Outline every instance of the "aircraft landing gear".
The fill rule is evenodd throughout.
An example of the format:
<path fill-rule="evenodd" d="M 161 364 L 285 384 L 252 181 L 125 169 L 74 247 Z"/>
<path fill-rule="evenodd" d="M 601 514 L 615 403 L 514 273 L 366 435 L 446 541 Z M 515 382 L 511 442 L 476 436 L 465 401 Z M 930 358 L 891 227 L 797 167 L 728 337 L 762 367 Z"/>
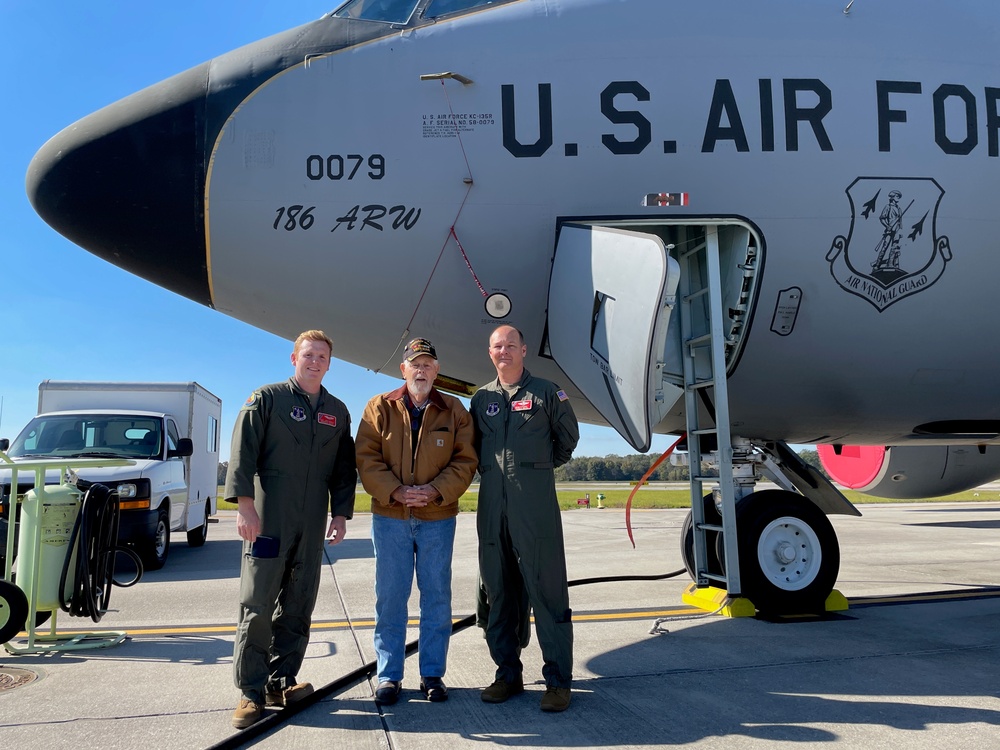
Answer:
<path fill-rule="evenodd" d="M 814 614 L 847 607 L 841 595 L 831 599 L 841 563 L 839 544 L 828 514 L 861 515 L 825 477 L 782 443 L 755 443 L 734 437 L 730 473 L 732 484 L 731 506 L 727 504 L 723 475 L 727 467 L 720 465 L 721 516 L 710 494 L 682 526 L 682 555 L 687 571 L 698 586 L 688 590 L 685 601 L 703 608 L 718 606 L 712 589 L 727 589 L 731 601 L 743 600 L 751 610 L 767 615 Z M 707 568 L 698 575 L 694 542 L 705 545 Z M 781 488 L 754 490 L 761 473 Z M 723 526 L 724 532 L 696 525 L 693 518 L 703 513 L 705 526 Z M 703 597 L 696 594 L 699 587 L 707 593 Z M 727 571 L 727 556 L 733 570 Z"/>
<path fill-rule="evenodd" d="M 694 543 L 693 513 L 689 510 L 681 527 L 681 552 L 684 566 L 691 579 L 696 581 Z M 714 532 L 706 532 L 707 547 L 709 556 L 709 572 L 724 576 L 724 552 L 721 543 L 722 533 Z M 715 505 L 713 496 L 710 492 L 703 498 L 705 522 L 716 525 L 722 525 L 722 517 Z"/>
<path fill-rule="evenodd" d="M 772 614 L 821 613 L 838 577 L 840 561 L 839 545 L 834 529 L 826 516 L 812 502 L 798 494 L 781 490 L 762 490 L 746 496 L 737 503 L 736 510 L 743 595 L 751 600 L 759 611 Z"/>

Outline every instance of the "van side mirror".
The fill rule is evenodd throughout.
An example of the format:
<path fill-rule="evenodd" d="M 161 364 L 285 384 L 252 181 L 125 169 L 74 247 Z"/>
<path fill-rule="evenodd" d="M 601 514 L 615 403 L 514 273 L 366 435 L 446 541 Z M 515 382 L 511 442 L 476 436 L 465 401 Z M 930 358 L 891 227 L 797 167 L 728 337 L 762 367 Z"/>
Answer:
<path fill-rule="evenodd" d="M 178 441 L 177 448 L 173 450 L 168 450 L 167 458 L 182 457 L 187 457 L 193 455 L 193 441 L 189 438 L 179 438 Z"/>

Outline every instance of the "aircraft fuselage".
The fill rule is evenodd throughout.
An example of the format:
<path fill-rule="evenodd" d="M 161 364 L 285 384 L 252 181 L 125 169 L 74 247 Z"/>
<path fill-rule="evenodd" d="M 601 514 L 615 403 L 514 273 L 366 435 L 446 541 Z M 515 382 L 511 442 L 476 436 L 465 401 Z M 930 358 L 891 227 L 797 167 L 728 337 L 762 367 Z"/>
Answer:
<path fill-rule="evenodd" d="M 1000 404 L 989 398 L 1000 359 L 992 334 L 1000 320 L 992 299 L 998 267 L 1000 215 L 993 204 L 1000 158 L 1000 66 L 993 62 L 1000 9 L 985 3 L 882 2 L 858 4 L 846 15 L 843 2 L 665 2 L 661 0 L 522 0 L 435 19 L 414 18 L 406 27 L 332 16 L 226 55 L 92 116 L 92 127 L 63 131 L 38 154 L 29 175 L 29 190 L 42 217 L 90 251 L 238 319 L 286 337 L 315 326 L 332 333 L 338 357 L 372 369 L 395 368 L 402 341 L 417 334 L 434 340 L 446 376 L 474 386 L 493 377 L 485 346 L 492 328 L 509 322 L 525 332 L 532 371 L 572 387 L 556 363 L 542 355 L 551 264 L 560 226 L 567 221 L 646 227 L 648 232 L 724 219 L 749 229 L 757 246 L 755 281 L 729 383 L 733 430 L 792 442 L 877 443 L 952 441 L 971 421 L 1000 423 Z M 103 206 L 71 204 L 94 159 L 101 159 L 109 182 L 128 172 Z M 131 213 L 134 225 L 124 230 L 95 215 Z M 679 405 L 656 429 L 684 429 Z M 581 416 L 600 423 L 600 415 L 578 400 Z"/>

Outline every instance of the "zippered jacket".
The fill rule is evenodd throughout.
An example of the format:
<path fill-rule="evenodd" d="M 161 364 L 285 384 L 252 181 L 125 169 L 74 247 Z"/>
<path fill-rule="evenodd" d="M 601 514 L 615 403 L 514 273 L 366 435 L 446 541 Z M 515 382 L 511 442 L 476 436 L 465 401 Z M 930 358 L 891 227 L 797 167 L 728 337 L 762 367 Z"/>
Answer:
<path fill-rule="evenodd" d="M 373 397 L 368 403 L 360 422 L 355 443 L 357 463 L 362 484 L 372 498 L 372 513 L 399 519 L 413 517 L 423 520 L 439 520 L 457 515 L 459 499 L 469 487 L 475 474 L 478 459 L 473 449 L 473 426 L 469 413 L 458 399 L 431 389 L 422 419 L 415 453 L 409 411 L 404 400 L 406 384 L 393 391 Z M 431 484 L 442 496 L 423 508 L 411 508 L 391 500 L 391 493 L 402 485 L 414 485 Z"/>
<path fill-rule="evenodd" d="M 262 522 L 261 534 L 280 537 L 306 529 L 311 540 L 321 545 L 327 526 L 326 513 L 352 518 L 357 478 L 349 413 L 344 403 L 322 388 L 314 411 L 308 396 L 291 377 L 288 381 L 264 386 L 253 392 L 237 415 L 225 488 L 226 499 L 252 495 Z"/>

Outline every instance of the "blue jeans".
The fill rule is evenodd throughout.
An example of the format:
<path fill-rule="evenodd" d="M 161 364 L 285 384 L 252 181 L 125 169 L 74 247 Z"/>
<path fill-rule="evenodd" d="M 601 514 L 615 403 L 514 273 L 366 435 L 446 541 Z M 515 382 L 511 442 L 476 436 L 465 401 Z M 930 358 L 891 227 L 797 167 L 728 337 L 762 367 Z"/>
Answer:
<path fill-rule="evenodd" d="M 372 536 L 376 562 L 375 583 L 376 605 L 376 621 L 374 633 L 378 681 L 401 681 L 403 677 L 408 604 L 415 569 L 419 594 L 420 617 L 419 624 L 419 665 L 421 677 L 444 677 L 451 629 L 451 570 L 456 522 L 455 517 L 441 520 L 425 521 L 413 518 L 402 520 L 374 514 L 372 521 Z"/>

